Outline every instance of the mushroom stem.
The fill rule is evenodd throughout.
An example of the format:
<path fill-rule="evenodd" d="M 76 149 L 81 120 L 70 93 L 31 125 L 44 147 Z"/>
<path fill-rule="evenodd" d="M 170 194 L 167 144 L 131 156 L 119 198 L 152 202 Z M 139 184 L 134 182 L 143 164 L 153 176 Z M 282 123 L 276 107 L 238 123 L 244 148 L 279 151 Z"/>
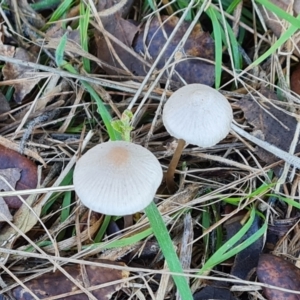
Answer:
<path fill-rule="evenodd" d="M 271 153 L 276 156 L 290 164 L 300 169 L 300 158 L 287 152 L 280 149 L 273 145 L 269 144 L 269 143 L 259 139 L 252 135 L 248 133 L 234 124 L 232 122 L 231 127 L 235 132 L 254 143 L 260 147 Z"/>
<path fill-rule="evenodd" d="M 168 189 L 170 193 L 174 193 L 176 190 L 176 185 L 174 180 L 174 176 L 176 168 L 180 159 L 183 149 L 185 145 L 185 141 L 182 139 L 180 139 L 179 138 L 177 147 L 174 153 L 170 163 L 168 169 L 166 173 L 166 184 Z"/>

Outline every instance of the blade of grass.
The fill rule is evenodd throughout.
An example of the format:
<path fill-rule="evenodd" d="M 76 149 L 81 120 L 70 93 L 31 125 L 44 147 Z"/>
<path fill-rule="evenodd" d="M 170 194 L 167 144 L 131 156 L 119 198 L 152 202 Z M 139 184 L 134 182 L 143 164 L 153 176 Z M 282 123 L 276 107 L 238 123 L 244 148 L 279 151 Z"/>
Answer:
<path fill-rule="evenodd" d="M 289 198 L 274 194 L 267 194 L 267 196 L 272 197 L 278 198 L 279 199 L 285 202 L 289 205 L 294 207 L 300 209 L 300 203 L 293 200 L 294 199 Z"/>
<path fill-rule="evenodd" d="M 61 193 L 54 193 L 44 206 L 42 207 L 41 216 L 45 216 L 48 212 L 48 211 L 56 200 L 57 198 L 61 196 Z M 73 174 L 73 170 L 71 170 L 65 177 L 62 181 L 60 185 L 58 186 L 64 186 L 68 185 L 72 182 Z"/>
<path fill-rule="evenodd" d="M 58 8 L 53 12 L 49 21 L 47 22 L 49 23 L 54 22 L 60 20 L 63 15 L 67 12 L 68 12 L 71 7 L 75 1 L 73 0 L 65 0 L 63 1 L 62 1 Z"/>
<path fill-rule="evenodd" d="M 32 3 L 30 4 L 31 8 L 37 11 L 45 10 L 50 9 L 60 4 L 61 2 L 61 0 L 42 0 L 35 3 Z"/>
<path fill-rule="evenodd" d="M 300 15 L 298 15 L 296 19 L 298 21 L 297 26 L 291 25 L 280 37 L 265 53 L 258 58 L 241 73 L 243 73 L 252 68 L 259 65 L 262 62 L 272 54 L 286 42 L 300 27 L 300 22 L 299 24 L 300 19 Z M 262 3 L 265 1 L 261 1 Z"/>
<path fill-rule="evenodd" d="M 105 125 L 111 140 L 120 140 L 121 138 L 120 134 L 114 130 L 111 124 L 112 118 L 99 96 L 95 91 L 90 84 L 85 81 L 81 81 L 81 83 L 84 87 L 89 93 L 96 103 L 98 108 L 98 112 L 100 115 Z M 73 74 L 79 74 L 76 70 L 72 65 L 65 61 L 60 58 L 64 56 L 63 55 L 64 51 L 67 40 L 67 36 L 65 35 L 64 35 L 61 40 L 57 48 L 56 53 L 55 59 L 58 66 L 61 68 L 65 69 L 69 72 Z"/>
<path fill-rule="evenodd" d="M 295 18 L 294 16 L 288 13 L 282 9 L 278 6 L 274 4 L 267 0 L 258 0 L 254 1 L 262 5 L 269 10 L 275 14 L 280 18 L 285 20 L 289 23 L 295 27 L 299 29 L 300 27 L 300 22 L 298 17 Z"/>
<path fill-rule="evenodd" d="M 231 2 L 226 10 L 227 13 L 231 14 L 237 6 L 242 0 L 236 0 L 232 1 L 229 2 Z"/>
<path fill-rule="evenodd" d="M 222 54 L 223 56 L 222 49 L 222 37 L 221 28 L 220 24 L 216 15 L 216 11 L 210 7 L 206 10 L 206 12 L 212 21 L 213 27 L 213 36 L 215 43 L 215 89 L 219 89 L 221 83 L 222 65 Z"/>
<path fill-rule="evenodd" d="M 216 239 L 215 246 L 216 244 L 216 249 L 218 249 L 222 246 L 223 238 L 223 234 L 221 226 L 218 226 L 216 229 Z M 214 216 L 214 223 L 216 223 L 220 220 L 220 216 L 219 211 L 216 206 L 216 204 L 212 204 L 211 206 Z"/>
<path fill-rule="evenodd" d="M 68 35 L 64 34 L 61 39 L 60 42 L 55 51 L 55 59 L 57 66 L 62 66 L 64 61 L 64 53 L 67 41 L 67 36 Z"/>
<path fill-rule="evenodd" d="M 254 208 L 251 209 L 250 217 L 246 224 L 230 239 L 210 257 L 198 273 L 200 275 L 212 269 L 212 268 L 240 252 L 247 247 L 253 243 L 265 233 L 267 229 L 267 222 L 265 219 L 264 225 L 254 234 L 241 243 L 234 247 L 233 246 L 240 240 L 241 240 L 246 233 L 250 228 L 254 221 L 255 216 L 256 212 Z"/>
<path fill-rule="evenodd" d="M 206 208 L 202 213 L 202 224 L 203 230 L 205 230 L 209 228 L 211 223 L 210 222 L 210 217 L 209 208 Z M 209 244 L 209 236 L 208 234 L 203 237 L 203 241 L 205 245 L 205 248 L 207 248 Z"/>
<path fill-rule="evenodd" d="M 70 215 L 71 196 L 71 191 L 67 191 L 64 193 L 64 197 L 62 205 L 62 209 L 60 219 L 61 222 L 64 222 Z"/>
<path fill-rule="evenodd" d="M 94 242 L 97 243 L 101 242 L 106 231 L 110 222 L 111 218 L 111 216 L 107 215 L 105 215 L 103 222 L 100 229 L 97 234 L 95 238 L 94 237 Z"/>
<path fill-rule="evenodd" d="M 161 215 L 153 201 L 152 201 L 150 205 L 146 207 L 145 211 L 154 234 L 161 248 L 163 254 L 166 260 L 168 266 L 171 272 L 177 273 L 181 273 L 183 276 L 174 275 L 172 276 L 177 288 L 179 293 L 183 299 L 188 300 L 193 298 L 187 279 L 184 276 L 181 264 L 178 257 L 176 253 L 171 239 L 167 229 Z"/>
<path fill-rule="evenodd" d="M 69 218 L 70 214 L 71 199 L 71 191 L 68 191 L 64 193 L 64 196 L 62 204 L 62 209 L 60 218 L 60 222 L 62 223 Z M 63 229 L 58 235 L 56 239 L 57 241 L 61 241 L 64 237 L 66 232 L 66 229 Z"/>
<path fill-rule="evenodd" d="M 89 52 L 88 49 L 88 30 L 90 14 L 90 10 L 89 6 L 85 6 L 84 2 L 82 0 L 80 3 L 80 14 L 79 25 L 80 35 L 81 45 L 83 49 L 87 52 Z M 83 66 L 85 71 L 89 73 L 90 73 L 90 60 L 85 57 L 83 57 Z"/>

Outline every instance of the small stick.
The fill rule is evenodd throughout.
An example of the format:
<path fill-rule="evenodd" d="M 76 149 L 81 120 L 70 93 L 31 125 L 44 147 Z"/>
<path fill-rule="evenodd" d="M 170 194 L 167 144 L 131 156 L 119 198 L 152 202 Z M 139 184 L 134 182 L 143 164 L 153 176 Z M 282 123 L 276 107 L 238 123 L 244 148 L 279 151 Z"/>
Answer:
<path fill-rule="evenodd" d="M 300 158 L 287 152 L 282 150 L 275 146 L 257 138 L 254 136 L 248 133 L 236 125 L 232 123 L 231 126 L 234 132 L 235 132 L 254 143 L 260 147 L 271 153 L 281 159 L 294 166 L 299 169 L 300 169 Z"/>

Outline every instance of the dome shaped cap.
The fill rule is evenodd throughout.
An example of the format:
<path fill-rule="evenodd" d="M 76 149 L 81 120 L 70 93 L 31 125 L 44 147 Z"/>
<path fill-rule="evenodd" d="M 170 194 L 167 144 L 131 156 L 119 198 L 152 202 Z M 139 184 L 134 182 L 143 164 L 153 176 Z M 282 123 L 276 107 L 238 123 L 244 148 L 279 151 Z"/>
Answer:
<path fill-rule="evenodd" d="M 160 184 L 163 176 L 162 169 L 158 160 L 150 151 L 143 147 L 129 142 L 121 141 L 110 142 L 110 141 L 96 146 L 85 153 L 78 161 L 75 168 L 73 179 L 76 192 L 83 204 L 94 211 L 109 215 L 114 215 L 119 216 L 132 214 L 142 210 L 151 203 Z"/>
<path fill-rule="evenodd" d="M 171 135 L 178 139 L 183 139 L 188 143 L 202 147 L 209 147 L 214 145 L 227 136 L 230 130 L 233 117 L 231 106 L 225 97 L 216 90 L 208 86 L 201 84 L 189 84 L 175 91 L 165 104 L 163 112 L 163 122 L 166 129 Z"/>

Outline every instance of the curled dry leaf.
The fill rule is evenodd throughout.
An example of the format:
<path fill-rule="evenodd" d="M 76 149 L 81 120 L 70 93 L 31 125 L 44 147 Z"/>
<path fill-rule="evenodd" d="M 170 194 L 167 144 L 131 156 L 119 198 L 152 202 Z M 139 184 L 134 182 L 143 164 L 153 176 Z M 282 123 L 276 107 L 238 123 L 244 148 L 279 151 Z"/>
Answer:
<path fill-rule="evenodd" d="M 83 293 L 63 274 L 59 271 L 47 273 L 25 283 L 26 286 L 40 299 L 52 297 L 61 295 L 60 297 L 55 299 L 86 300 L 88 299 L 87 295 Z M 92 287 L 118 280 L 120 279 L 120 283 L 108 285 L 94 290 L 91 292 L 96 298 L 101 300 L 110 299 L 114 293 L 123 287 L 126 281 L 121 282 L 124 279 L 128 278 L 130 272 L 115 269 L 89 265 L 85 266 L 87 277 L 87 281 L 90 285 Z M 64 266 L 64 270 L 68 272 L 70 276 L 82 285 L 84 285 L 83 275 L 82 274 L 80 265 Z M 29 300 L 34 299 L 25 289 L 20 286 L 12 290 L 12 293 L 15 298 L 19 300 Z M 113 265 L 123 266 L 125 264 L 108 261 L 98 261 L 97 262 L 105 263 Z"/>
<path fill-rule="evenodd" d="M 182 51 L 174 58 L 175 67 L 175 71 L 171 78 L 181 87 L 183 84 L 180 78 L 181 76 L 187 84 L 195 83 L 200 83 L 212 86 L 214 82 L 214 75 L 215 69 L 214 65 L 204 61 L 201 58 L 214 61 L 214 43 L 209 33 L 204 32 L 198 23 L 194 28 L 183 47 Z M 160 53 L 166 42 L 167 38 L 171 35 L 179 20 L 177 17 L 162 16 L 161 19 L 155 17 L 151 21 L 151 23 L 143 27 L 135 39 L 133 47 L 136 52 L 140 54 L 144 54 L 150 63 L 154 61 Z M 157 66 L 158 69 L 165 67 L 165 63 L 180 42 L 191 23 L 185 21 L 176 33 Z M 144 75 L 147 69 L 139 64 L 134 64 L 132 68 L 133 73 L 137 75 Z M 168 78 L 168 73 L 172 70 L 170 66 L 164 76 Z"/>
<path fill-rule="evenodd" d="M 269 254 L 262 254 L 260 257 L 257 269 L 257 275 L 260 282 L 272 285 L 278 287 L 292 290 L 300 292 L 300 270 L 296 266 L 289 262 L 279 257 Z M 269 288 L 264 288 L 264 294 L 268 300 L 300 300 L 300 295 L 281 291 Z"/>
<path fill-rule="evenodd" d="M 21 175 L 20 180 L 17 181 L 16 186 L 16 190 L 20 190 L 31 189 L 36 188 L 38 179 L 37 174 L 37 166 L 31 161 L 22 155 L 17 152 L 0 145 L 0 170 L 12 168 L 17 168 L 21 170 Z M 9 208 L 14 208 L 16 209 L 20 207 L 22 203 L 17 196 L 11 196 L 9 197 L 4 197 L 5 200 Z M 25 196 L 22 198 L 26 198 Z"/>
<path fill-rule="evenodd" d="M 19 82 L 13 83 L 13 87 L 15 88 L 14 99 L 17 103 L 21 103 L 23 99 L 34 87 L 42 78 L 39 74 L 39 72 L 36 72 L 33 68 L 22 66 L 16 64 L 10 63 L 6 63 L 2 70 L 4 78 L 4 80 L 15 80 Z M 14 56 L 16 59 L 20 59 L 24 61 L 31 62 L 36 62 L 36 57 L 31 53 L 21 48 L 17 48 Z"/>

